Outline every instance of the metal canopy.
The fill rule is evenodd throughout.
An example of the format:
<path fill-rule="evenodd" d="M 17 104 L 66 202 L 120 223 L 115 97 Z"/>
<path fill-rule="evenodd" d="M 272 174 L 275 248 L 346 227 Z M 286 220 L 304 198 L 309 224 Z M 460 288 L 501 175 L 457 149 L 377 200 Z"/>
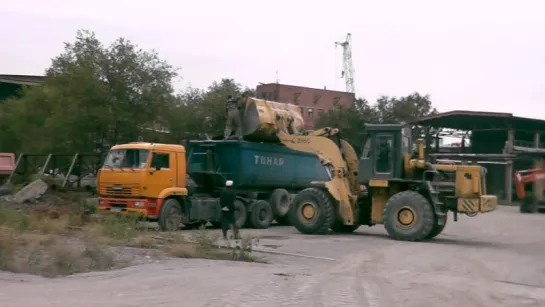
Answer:
<path fill-rule="evenodd" d="M 461 111 L 457 110 L 428 116 L 421 118 L 411 124 L 417 125 L 428 126 L 439 128 L 447 128 L 459 130 L 473 131 L 480 130 L 507 130 L 509 129 L 539 132 L 545 132 L 545 120 L 520 117 L 515 116 L 511 113 L 486 112 L 466 111 Z"/>

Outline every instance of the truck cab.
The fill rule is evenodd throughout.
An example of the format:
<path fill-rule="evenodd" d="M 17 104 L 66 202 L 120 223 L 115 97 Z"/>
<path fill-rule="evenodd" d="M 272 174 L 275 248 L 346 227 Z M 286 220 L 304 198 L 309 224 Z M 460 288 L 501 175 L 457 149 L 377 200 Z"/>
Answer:
<path fill-rule="evenodd" d="M 98 190 L 100 198 L 98 208 L 99 212 L 122 213 L 135 213 L 149 220 L 157 220 L 163 200 L 172 195 L 187 195 L 185 170 L 186 164 L 184 147 L 180 145 L 159 144 L 137 142 L 113 146 L 107 156 L 98 176 Z"/>
<path fill-rule="evenodd" d="M 404 157 L 412 153 L 411 131 L 409 126 L 398 124 L 366 124 L 365 131 L 363 137 L 363 147 L 359 162 L 358 178 L 360 183 L 365 183 L 372 179 L 381 179 L 388 180 L 396 178 L 402 178 L 404 170 Z"/>

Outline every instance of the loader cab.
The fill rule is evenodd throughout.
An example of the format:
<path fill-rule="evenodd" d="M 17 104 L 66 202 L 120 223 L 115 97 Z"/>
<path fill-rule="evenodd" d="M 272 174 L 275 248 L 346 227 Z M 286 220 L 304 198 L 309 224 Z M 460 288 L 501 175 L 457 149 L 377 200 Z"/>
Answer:
<path fill-rule="evenodd" d="M 410 127 L 400 124 L 366 124 L 363 136 L 363 142 L 362 151 L 359 162 L 359 168 L 358 179 L 361 185 L 372 179 L 388 179 L 402 178 L 402 174 L 404 166 L 403 158 L 405 154 L 410 154 L 412 149 Z"/>

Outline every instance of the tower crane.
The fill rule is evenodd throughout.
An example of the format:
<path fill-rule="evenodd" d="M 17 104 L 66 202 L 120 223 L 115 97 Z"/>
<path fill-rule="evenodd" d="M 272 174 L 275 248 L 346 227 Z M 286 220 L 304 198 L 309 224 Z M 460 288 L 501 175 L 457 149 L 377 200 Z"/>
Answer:
<path fill-rule="evenodd" d="M 342 77 L 345 81 L 346 92 L 354 93 L 355 94 L 356 92 L 354 80 L 354 69 L 352 60 L 351 35 L 349 32 L 346 37 L 345 41 L 341 42 L 335 42 L 335 47 L 340 46 L 343 48 L 343 66 Z"/>

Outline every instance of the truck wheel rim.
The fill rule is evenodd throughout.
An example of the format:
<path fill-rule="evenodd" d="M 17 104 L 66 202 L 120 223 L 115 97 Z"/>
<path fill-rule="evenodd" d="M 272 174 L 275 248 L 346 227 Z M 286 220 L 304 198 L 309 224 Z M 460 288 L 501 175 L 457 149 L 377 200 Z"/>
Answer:
<path fill-rule="evenodd" d="M 413 227 L 417 220 L 417 216 L 413 210 L 413 209 L 407 206 L 405 206 L 398 210 L 397 217 L 397 221 L 400 227 L 401 228 L 405 229 L 409 229 Z"/>
<path fill-rule="evenodd" d="M 316 213 L 316 207 L 314 203 L 308 202 L 304 202 L 301 208 L 301 214 L 305 221 L 309 222 L 315 217 Z"/>
<path fill-rule="evenodd" d="M 266 209 L 262 208 L 263 209 L 260 209 L 258 213 L 258 217 L 260 221 L 265 221 L 267 219 L 268 213 Z"/>

